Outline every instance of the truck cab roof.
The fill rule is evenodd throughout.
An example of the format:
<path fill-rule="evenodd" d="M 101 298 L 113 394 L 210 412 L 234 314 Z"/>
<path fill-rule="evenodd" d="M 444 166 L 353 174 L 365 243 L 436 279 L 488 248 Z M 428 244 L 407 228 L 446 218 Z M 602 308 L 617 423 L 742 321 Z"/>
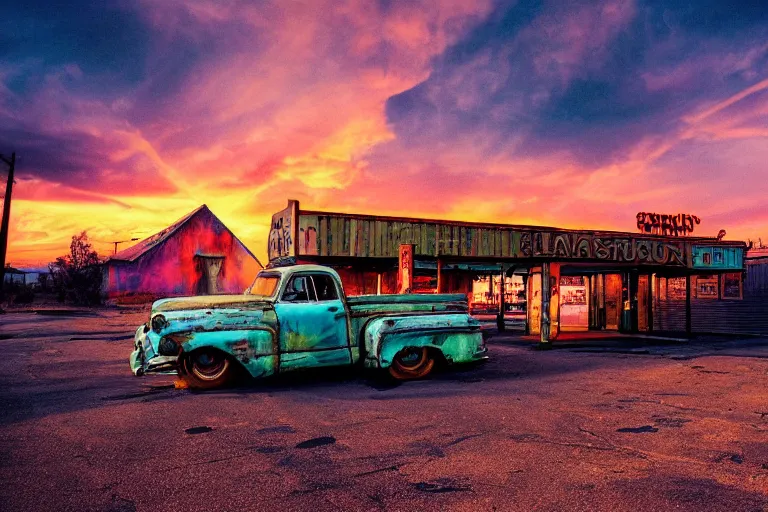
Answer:
<path fill-rule="evenodd" d="M 258 274 L 273 274 L 278 273 L 284 276 L 289 276 L 296 273 L 305 272 L 320 272 L 330 274 L 340 280 L 338 273 L 333 269 L 326 266 L 310 264 L 301 264 L 291 266 L 277 267 L 261 270 Z"/>

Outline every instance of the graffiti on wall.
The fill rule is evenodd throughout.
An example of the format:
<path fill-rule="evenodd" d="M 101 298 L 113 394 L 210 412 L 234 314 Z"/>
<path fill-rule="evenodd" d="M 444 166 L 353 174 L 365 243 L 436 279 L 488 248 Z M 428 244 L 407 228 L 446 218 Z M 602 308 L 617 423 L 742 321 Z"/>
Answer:
<path fill-rule="evenodd" d="M 605 261 L 671 265 L 685 266 L 684 248 L 683 244 L 665 241 L 629 238 L 618 238 L 575 233 L 553 232 L 527 232 L 522 234 L 520 242 L 520 252 L 522 257 L 544 257 L 568 259 L 593 259 Z"/>
<path fill-rule="evenodd" d="M 296 211 L 295 204 L 289 203 L 289 207 L 273 215 L 268 240 L 268 256 L 270 260 L 282 257 L 291 256 L 295 256 L 293 233 L 294 222 Z"/>
<path fill-rule="evenodd" d="M 298 242 L 299 246 L 299 254 L 304 255 L 317 255 L 317 228 L 314 226 L 309 226 L 305 228 L 300 226 L 299 233 L 299 238 Z"/>
<path fill-rule="evenodd" d="M 414 267 L 413 256 L 413 245 L 409 244 L 403 244 L 399 246 L 398 284 L 398 293 L 411 293 L 413 288 L 413 271 Z"/>
<path fill-rule="evenodd" d="M 694 215 L 684 214 L 669 215 L 653 213 L 639 212 L 636 217 L 637 221 L 637 227 L 641 233 L 665 235 L 684 236 L 694 231 L 694 226 L 700 224 L 700 218 Z"/>

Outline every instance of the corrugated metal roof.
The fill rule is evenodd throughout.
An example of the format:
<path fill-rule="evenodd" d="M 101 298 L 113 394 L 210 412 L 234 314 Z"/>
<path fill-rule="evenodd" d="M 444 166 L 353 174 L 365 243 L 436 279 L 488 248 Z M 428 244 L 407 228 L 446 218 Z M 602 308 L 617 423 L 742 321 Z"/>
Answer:
<path fill-rule="evenodd" d="M 118 252 L 109 258 L 108 261 L 115 260 L 133 262 L 154 248 L 160 245 L 169 238 L 194 216 L 201 212 L 206 211 L 213 215 L 205 204 L 204 204 L 183 217 L 163 230 L 141 241 L 135 245 Z"/>
<path fill-rule="evenodd" d="M 764 259 L 768 259 L 768 247 L 760 247 L 758 248 L 754 248 L 748 251 L 747 252 L 745 258 L 747 260 Z"/>

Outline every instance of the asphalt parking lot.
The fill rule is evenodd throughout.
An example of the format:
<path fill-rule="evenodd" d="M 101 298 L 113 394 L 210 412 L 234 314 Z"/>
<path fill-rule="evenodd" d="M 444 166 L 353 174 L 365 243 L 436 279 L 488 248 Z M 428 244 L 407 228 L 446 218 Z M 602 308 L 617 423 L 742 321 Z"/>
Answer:
<path fill-rule="evenodd" d="M 127 367 L 133 331 L 148 313 L 109 310 L 78 316 L 11 313 L 0 316 L 0 411 L 0 502 L 3 510 L 193 511 L 198 510 L 687 510 L 768 511 L 768 344 L 759 340 L 665 346 L 638 352 L 613 349 L 536 351 L 511 338 L 496 337 L 489 342 L 491 360 L 484 365 L 439 373 L 427 380 L 396 385 L 361 371 L 331 370 L 204 393 L 175 389 L 170 374 L 135 378 Z"/>

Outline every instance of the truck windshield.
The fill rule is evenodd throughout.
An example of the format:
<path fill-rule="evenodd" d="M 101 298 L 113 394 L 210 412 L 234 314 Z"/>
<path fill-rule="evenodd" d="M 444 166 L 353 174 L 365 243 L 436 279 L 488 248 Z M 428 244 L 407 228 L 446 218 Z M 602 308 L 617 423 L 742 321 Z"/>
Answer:
<path fill-rule="evenodd" d="M 280 279 L 278 275 L 265 275 L 259 274 L 248 291 L 249 294 L 254 295 L 269 297 L 273 295 Z"/>

